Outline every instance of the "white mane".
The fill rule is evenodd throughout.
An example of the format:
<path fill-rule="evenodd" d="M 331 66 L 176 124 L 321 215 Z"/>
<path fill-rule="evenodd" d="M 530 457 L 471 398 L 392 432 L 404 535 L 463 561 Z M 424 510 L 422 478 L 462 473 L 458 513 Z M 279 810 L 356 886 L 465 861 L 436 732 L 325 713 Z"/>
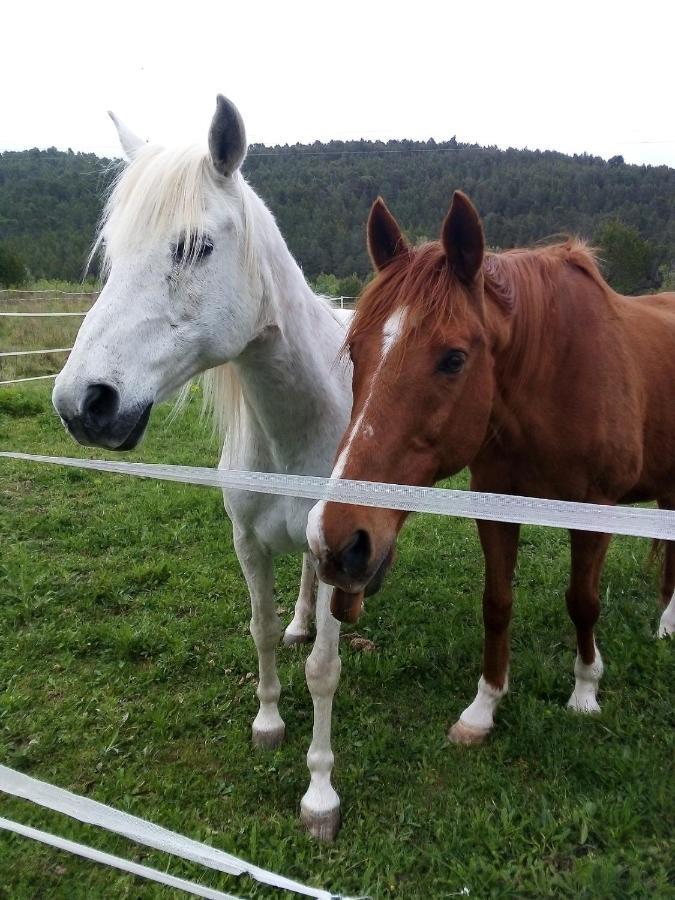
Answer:
<path fill-rule="evenodd" d="M 99 250 L 103 253 L 102 270 L 107 274 L 114 256 L 138 251 L 150 242 L 175 239 L 177 234 L 206 235 L 212 225 L 209 215 L 215 204 L 232 204 L 240 213 L 234 217 L 235 225 L 241 224 L 246 269 L 252 284 L 259 286 L 264 277 L 255 250 L 254 213 L 251 202 L 252 192 L 239 172 L 226 179 L 217 173 L 206 150 L 198 145 L 169 150 L 157 145 L 144 145 L 114 181 L 100 221 L 97 238 L 91 252 L 90 260 Z M 243 404 L 242 388 L 233 366 L 225 364 L 202 374 L 204 412 L 211 415 L 224 443 L 223 451 L 228 461 L 235 458 L 241 435 Z M 183 409 L 189 398 L 190 382 L 180 392 L 175 405 L 176 410 Z"/>

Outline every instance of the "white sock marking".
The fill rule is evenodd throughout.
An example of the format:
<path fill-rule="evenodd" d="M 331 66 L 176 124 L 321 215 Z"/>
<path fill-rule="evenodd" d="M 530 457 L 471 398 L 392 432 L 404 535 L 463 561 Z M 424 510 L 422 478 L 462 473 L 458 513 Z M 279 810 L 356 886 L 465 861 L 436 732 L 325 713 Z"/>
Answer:
<path fill-rule="evenodd" d="M 460 717 L 460 722 L 473 729 L 487 731 L 493 727 L 494 721 L 494 714 L 499 703 L 508 690 L 508 675 L 505 681 L 503 688 L 499 689 L 487 683 L 483 676 L 481 675 L 476 696 L 472 703 L 464 710 Z"/>
<path fill-rule="evenodd" d="M 671 636 L 675 633 L 675 592 L 668 605 L 661 615 L 658 633 L 659 638 Z"/>
<path fill-rule="evenodd" d="M 601 712 L 597 699 L 598 686 L 604 670 L 603 662 L 599 650 L 595 644 L 595 658 L 592 664 L 585 664 L 577 652 L 574 669 L 575 677 L 575 687 L 568 703 L 568 707 L 578 712 L 591 713 Z"/>

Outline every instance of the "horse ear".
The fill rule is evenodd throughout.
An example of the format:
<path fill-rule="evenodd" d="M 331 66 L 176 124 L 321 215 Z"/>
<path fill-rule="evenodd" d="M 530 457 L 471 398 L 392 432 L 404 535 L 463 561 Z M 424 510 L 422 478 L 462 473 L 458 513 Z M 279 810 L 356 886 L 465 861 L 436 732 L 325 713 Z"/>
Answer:
<path fill-rule="evenodd" d="M 379 196 L 371 208 L 367 225 L 367 236 L 368 250 L 375 269 L 380 271 L 399 254 L 408 251 L 408 245 L 396 220 L 387 207 L 383 199 Z"/>
<path fill-rule="evenodd" d="M 123 152 L 128 161 L 132 161 L 135 156 L 144 143 L 144 141 L 129 129 L 112 111 L 108 111 L 108 114 L 116 128 Z"/>
<path fill-rule="evenodd" d="M 484 236 L 482 224 L 478 212 L 467 196 L 460 191 L 455 191 L 450 209 L 442 226 L 441 238 L 448 264 L 460 280 L 467 284 L 472 283 L 481 269 L 484 255 Z"/>
<path fill-rule="evenodd" d="M 210 126 L 208 144 L 212 161 L 217 171 L 224 176 L 230 176 L 242 165 L 247 149 L 247 144 L 244 124 L 240 113 L 231 101 L 219 94 L 217 98 L 216 110 Z"/>

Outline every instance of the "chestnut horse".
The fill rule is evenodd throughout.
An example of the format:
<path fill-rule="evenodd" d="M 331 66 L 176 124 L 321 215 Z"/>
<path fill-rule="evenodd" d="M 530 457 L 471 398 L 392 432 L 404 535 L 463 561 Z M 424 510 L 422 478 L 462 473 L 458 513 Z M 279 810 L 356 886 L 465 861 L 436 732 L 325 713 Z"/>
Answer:
<path fill-rule="evenodd" d="M 381 198 L 373 205 L 368 224 L 369 250 L 377 275 L 361 297 L 347 340 L 354 366 L 352 419 L 338 450 L 333 477 L 428 486 L 469 466 L 474 490 L 608 504 L 655 500 L 664 508 L 675 508 L 675 293 L 628 298 L 616 294 L 602 278 L 592 252 L 577 239 L 542 248 L 485 254 L 481 218 L 468 198 L 457 191 L 441 230 L 441 241 L 411 248 Z M 479 520 L 478 528 L 486 563 L 483 608 L 485 635 L 483 666 L 477 696 L 449 732 L 451 741 L 477 743 L 492 729 L 494 712 L 508 685 L 508 635 L 520 526 Z M 327 502 L 313 508 L 308 525 L 309 546 L 318 560 L 320 578 L 358 596 L 374 577 L 380 579 L 407 513 Z M 599 611 L 599 579 L 611 535 L 572 531 L 571 536 L 571 579 L 565 599 L 577 636 L 576 683 L 568 706 L 583 712 L 598 712 L 597 688 L 604 667 L 593 634 Z M 675 543 L 666 545 L 662 585 L 661 636 L 675 632 Z"/>

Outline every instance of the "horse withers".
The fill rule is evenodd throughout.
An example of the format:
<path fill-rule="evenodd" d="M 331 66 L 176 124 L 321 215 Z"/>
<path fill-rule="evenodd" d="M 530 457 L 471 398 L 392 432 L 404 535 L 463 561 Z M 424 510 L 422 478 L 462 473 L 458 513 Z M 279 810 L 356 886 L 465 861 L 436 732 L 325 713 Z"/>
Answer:
<path fill-rule="evenodd" d="M 411 248 L 381 198 L 373 205 L 368 224 L 368 246 L 377 275 L 361 297 L 346 341 L 354 366 L 352 419 L 338 450 L 332 477 L 427 486 L 468 466 L 474 490 L 608 504 L 654 500 L 667 509 L 675 506 L 675 293 L 626 298 L 615 293 L 602 278 L 591 250 L 577 240 L 537 249 L 485 254 L 482 222 L 468 197 L 456 192 L 438 241 Z M 519 525 L 479 521 L 478 528 L 485 559 L 483 606 L 485 636 L 482 672 L 476 697 L 449 732 L 451 740 L 461 743 L 480 743 L 491 729 L 497 705 L 508 689 L 508 633 L 512 604 L 512 578 L 518 553 Z M 389 558 L 406 513 L 327 502 L 318 504 L 309 516 L 309 545 L 318 560 L 320 577 L 348 592 L 363 591 Z M 571 579 L 565 599 L 577 634 L 576 684 L 568 705 L 581 712 L 598 712 L 597 689 L 604 666 L 593 635 L 599 612 L 599 581 L 610 535 L 572 531 L 571 536 Z M 675 632 L 675 544 L 667 544 L 663 566 L 661 636 Z"/>
<path fill-rule="evenodd" d="M 220 95 L 208 135 L 208 145 L 170 149 L 144 144 L 121 123 L 115 122 L 128 163 L 115 184 L 104 212 L 100 235 L 107 277 L 102 293 L 85 319 L 67 363 L 55 382 L 53 403 L 69 431 L 82 443 L 117 450 L 131 449 L 140 441 L 154 407 L 206 369 L 206 389 L 225 435 L 220 467 L 302 474 L 328 474 L 351 407 L 351 368 L 338 360 L 345 333 L 344 315 L 312 293 L 269 211 L 239 173 L 247 148 L 242 118 L 232 103 Z M 313 501 L 225 490 L 225 503 L 233 523 L 235 549 L 248 585 L 252 607 L 251 632 L 258 650 L 260 707 L 253 725 L 253 743 L 271 748 L 283 739 L 285 726 L 278 709 L 280 690 L 275 654 L 282 631 L 274 596 L 274 558 L 279 554 L 306 550 L 306 520 Z M 311 783 L 301 802 L 302 818 L 313 835 L 328 840 L 338 831 L 340 802 L 332 784 L 331 707 L 341 668 L 338 654 L 339 624 L 330 614 L 331 588 L 321 583 L 316 598 L 316 639 L 305 668 L 315 711 L 313 739 L 307 757 Z M 306 558 L 295 616 L 285 633 L 286 644 L 309 639 L 315 579 Z"/>

